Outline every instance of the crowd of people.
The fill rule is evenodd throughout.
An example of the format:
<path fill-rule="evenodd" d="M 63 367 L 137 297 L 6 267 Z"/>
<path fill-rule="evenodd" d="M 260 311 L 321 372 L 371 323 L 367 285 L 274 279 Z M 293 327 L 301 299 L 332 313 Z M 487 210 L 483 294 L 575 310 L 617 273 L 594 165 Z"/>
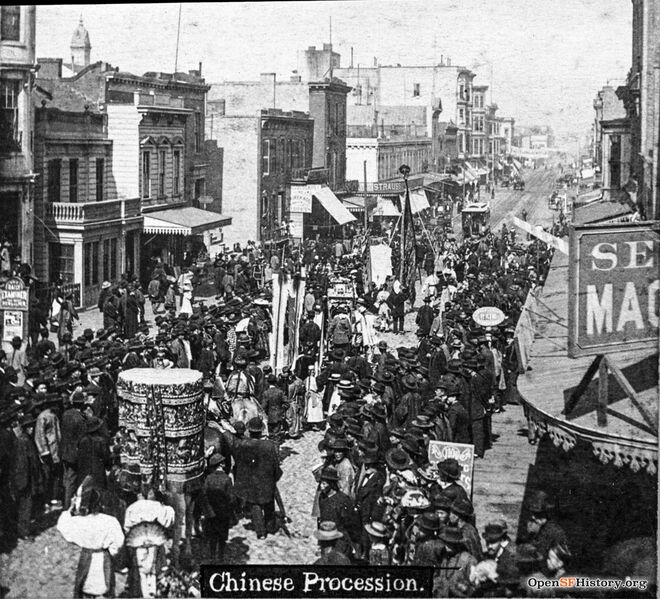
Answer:
<path fill-rule="evenodd" d="M 34 339 L 14 339 L 12 353 L 0 352 L 0 538 L 7 551 L 20 539 L 33 539 L 36 525 L 52 512 L 64 537 L 82 547 L 75 592 L 111 596 L 114 586 L 112 571 L 127 568 L 131 596 L 174 593 L 197 585 L 193 575 L 180 571 L 178 547 L 173 546 L 170 576 L 160 568 L 168 561 L 167 540 L 185 535 L 182 517 L 193 519 L 192 534 L 204 538 L 204 555 L 222 561 L 230 527 L 242 516 L 250 517 L 259 538 L 288 526 L 277 483 L 282 474 L 278 446 L 284 437 L 299 438 L 306 430 L 325 430 L 319 449 L 324 462 L 314 471 L 319 485 L 312 511 L 317 520 L 322 563 L 419 564 L 437 566 L 436 595 L 463 595 L 516 590 L 521 573 L 543 568 L 550 577 L 562 574 L 571 560 L 564 533 L 552 520 L 549 499 L 540 492 L 531 510 L 527 542 L 513 554 L 504 521 L 484 523 L 482 547 L 471 499 L 461 482 L 461 467 L 454 459 L 430 463 L 428 447 L 432 440 L 473 444 L 475 459 L 483 458 L 493 442 L 491 414 L 516 401 L 517 358 L 514 341 L 515 326 L 528 291 L 545 280 L 553 251 L 540 242 L 522 244 L 504 227 L 499 235 L 492 233 L 460 243 L 446 238 L 433 249 L 435 260 L 422 263 L 426 272 L 415 317 L 418 343 L 391 348 L 377 333 L 377 328 L 403 333 L 411 293 L 392 276 L 380 285 L 366 282 L 363 238 L 329 242 L 310 241 L 297 248 L 275 247 L 270 252 L 252 245 L 218 256 L 210 271 L 216 298 L 207 304 L 194 299 L 198 276 L 189 267 L 178 273 L 157 261 L 144 292 L 136 277 L 124 277 L 116 284 L 104 283 L 98 303 L 104 327 L 72 335 L 77 316 L 71 296 L 56 294 L 57 317 L 44 313 Z M 207 411 L 206 471 L 190 512 L 182 516 L 171 493 L 144 479 L 137 486 L 119 457 L 127 432 L 120 426 L 116 382 L 121 370 L 144 368 L 193 368 L 203 373 Z M 269 283 L 274 272 L 296 273 L 305 266 L 307 283 L 302 322 L 286 325 L 299 327 L 297 360 L 275 373 L 268 365 L 272 299 Z M 327 298 L 332 278 L 339 275 L 352 282 L 356 302 L 336 305 Z M 481 328 L 470 317 L 480 306 L 498 306 L 508 317 L 498 327 Z M 234 401 L 253 399 L 257 410 L 238 418 Z M 145 301 L 150 300 L 155 317 L 151 328 L 145 316 Z"/>

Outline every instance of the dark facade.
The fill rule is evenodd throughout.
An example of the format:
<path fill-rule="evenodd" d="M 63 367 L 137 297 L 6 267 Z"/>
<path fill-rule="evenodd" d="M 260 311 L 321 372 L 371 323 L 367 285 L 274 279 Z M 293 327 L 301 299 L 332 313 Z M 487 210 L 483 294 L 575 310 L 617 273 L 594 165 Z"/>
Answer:
<path fill-rule="evenodd" d="M 261 111 L 259 157 L 260 202 L 259 210 L 261 241 L 277 238 L 282 233 L 281 225 L 289 210 L 287 195 L 287 186 L 312 166 L 316 121 L 312 121 L 307 114 L 298 112 L 285 113 L 279 110 L 270 109 Z M 345 162 L 345 144 L 344 146 L 344 164 Z"/>
<path fill-rule="evenodd" d="M 347 94 L 352 89 L 337 79 L 330 79 L 323 81 L 309 83 L 309 113 L 314 122 L 314 136 L 313 167 L 328 169 L 328 185 L 334 191 L 341 191 L 345 190 L 346 174 L 346 102 Z"/>

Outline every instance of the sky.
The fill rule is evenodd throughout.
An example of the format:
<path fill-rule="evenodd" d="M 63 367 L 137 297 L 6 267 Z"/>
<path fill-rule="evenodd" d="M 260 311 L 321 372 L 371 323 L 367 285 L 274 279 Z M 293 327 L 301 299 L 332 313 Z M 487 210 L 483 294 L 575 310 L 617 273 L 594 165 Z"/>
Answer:
<path fill-rule="evenodd" d="M 150 71 L 173 72 L 175 63 L 179 9 L 181 5 L 178 71 L 196 69 L 201 60 L 207 83 L 225 80 L 256 80 L 261 72 L 274 72 L 287 79 L 293 70 L 301 67 L 305 48 L 329 42 L 331 19 L 333 48 L 341 54 L 341 67 L 350 65 L 351 46 L 354 50 L 354 64 L 372 65 L 375 56 L 381 64 L 423 65 L 439 63 L 441 55 L 478 73 L 474 83 L 492 86 L 492 100 L 499 105 L 499 114 L 514 117 L 519 125 L 551 125 L 557 134 L 584 133 L 593 121 L 593 97 L 604 84 L 618 85 L 625 77 L 631 63 L 632 3 L 626 0 L 357 0 L 353 1 L 136 4 L 44 5 L 37 6 L 37 57 L 69 57 L 69 43 L 81 15 L 90 36 L 92 61 L 103 60 L 138 75 Z"/>

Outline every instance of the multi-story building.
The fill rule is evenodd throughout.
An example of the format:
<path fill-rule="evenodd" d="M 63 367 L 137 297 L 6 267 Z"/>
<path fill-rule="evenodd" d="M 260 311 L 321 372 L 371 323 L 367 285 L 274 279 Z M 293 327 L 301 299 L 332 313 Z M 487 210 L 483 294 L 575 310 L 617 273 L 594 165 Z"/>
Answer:
<path fill-rule="evenodd" d="M 346 97 L 350 89 L 341 80 L 327 77 L 305 83 L 297 73 L 287 81 L 279 81 L 274 73 L 262 73 L 258 81 L 228 81 L 212 84 L 209 94 L 209 131 L 213 131 L 215 121 L 224 117 L 256 115 L 263 109 L 278 109 L 297 112 L 308 112 L 314 123 L 314 144 L 312 152 L 313 167 L 328 170 L 328 183 L 333 191 L 340 192 L 345 190 L 346 116 Z M 312 73 L 322 70 L 321 66 L 317 70 L 311 69 Z"/>
<path fill-rule="evenodd" d="M 314 123 L 307 113 L 297 112 L 284 112 L 278 109 L 263 109 L 256 115 L 240 115 L 218 114 L 216 101 L 209 101 L 209 135 L 218 140 L 226 149 L 223 167 L 223 209 L 232 216 L 232 227 L 225 231 L 225 241 L 230 244 L 239 243 L 243 245 L 249 240 L 266 241 L 277 237 L 283 220 L 288 214 L 287 189 L 293 179 L 312 168 Z"/>
<path fill-rule="evenodd" d="M 0 228 L 0 242 L 9 244 L 11 257 L 32 265 L 34 258 L 33 240 L 34 232 L 33 204 L 35 177 L 33 166 L 33 112 L 32 97 L 36 70 L 35 57 L 35 5 L 2 5 L 0 9 L 0 98 L 0 204 L 3 216 Z"/>
<path fill-rule="evenodd" d="M 139 196 L 118 198 L 116 181 L 113 175 L 113 142 L 108 138 L 107 115 L 101 113 L 96 105 L 87 101 L 64 85 L 59 85 L 59 80 L 40 77 L 34 94 L 35 106 L 35 171 L 39 173 L 35 189 L 34 271 L 39 280 L 54 282 L 61 281 L 78 299 L 79 305 L 90 306 L 95 304 L 103 281 L 116 281 L 125 270 L 133 271 L 139 251 L 138 239 L 142 226 Z"/>
<path fill-rule="evenodd" d="M 625 109 L 622 102 L 617 96 L 613 86 L 604 86 L 597 94 L 593 104 L 595 112 L 595 118 L 593 126 L 593 164 L 601 174 L 602 180 L 601 187 L 608 192 L 620 189 L 630 176 L 630 162 L 631 158 L 630 135 Z"/>
<path fill-rule="evenodd" d="M 489 133 L 487 129 L 486 120 L 486 93 L 489 87 L 484 85 L 476 86 L 473 86 L 472 110 L 473 108 L 471 140 L 471 148 L 470 152 L 471 158 L 483 159 L 489 151 L 487 134 Z"/>
<path fill-rule="evenodd" d="M 95 163 L 98 180 L 110 181 L 111 185 L 103 187 L 103 196 L 93 195 L 83 198 L 91 202 L 111 200 L 131 201 L 138 197 L 139 210 L 145 215 L 143 229 L 124 228 L 119 246 L 119 272 L 139 272 L 144 280 L 148 277 L 151 259 L 157 257 L 174 266 L 180 266 L 204 245 L 209 246 L 212 233 L 221 238 L 221 227 L 231 220 L 218 214 L 221 199 L 209 198 L 206 189 L 206 169 L 221 169 L 223 165 L 214 163 L 223 155 L 204 141 L 205 98 L 208 87 L 201 76 L 201 70 L 171 74 L 151 72 L 141 76 L 119 71 L 103 61 L 82 66 L 77 61 L 88 62 L 89 35 L 78 25 L 72 40 L 70 77 L 64 77 L 62 59 L 43 59 L 39 81 L 55 101 L 54 109 L 78 113 L 86 106 L 88 112 L 97 112 L 104 117 L 104 137 L 111 142 L 111 158 L 103 157 L 103 168 L 99 169 L 100 162 Z M 99 207 L 74 210 L 85 231 L 92 214 L 98 219 Z M 105 260 L 103 249 L 96 254 L 93 246 L 89 258 L 93 265 L 87 267 L 87 253 L 83 259 L 83 271 L 95 272 L 93 263 Z M 88 289 L 98 284 L 92 273 Z M 72 117 L 73 129 L 83 126 Z M 41 268 L 47 270 L 47 259 L 42 259 Z M 141 232 L 148 234 L 145 243 L 141 239 Z M 81 299 L 88 301 L 88 294 L 84 291 Z M 198 208 L 203 202 L 207 210 Z"/>
<path fill-rule="evenodd" d="M 660 178 L 658 161 L 660 132 L 660 65 L 660 7 L 656 0 L 632 0 L 633 11 L 632 54 L 632 65 L 627 77 L 626 84 L 617 88 L 616 94 L 623 102 L 625 107 L 631 148 L 630 181 L 625 185 L 644 219 L 660 219 L 660 202 L 658 196 Z"/>

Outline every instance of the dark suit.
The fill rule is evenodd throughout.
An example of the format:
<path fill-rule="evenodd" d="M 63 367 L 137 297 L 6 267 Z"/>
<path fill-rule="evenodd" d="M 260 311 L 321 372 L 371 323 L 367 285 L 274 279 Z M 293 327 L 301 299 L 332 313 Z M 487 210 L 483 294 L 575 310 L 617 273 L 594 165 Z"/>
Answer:
<path fill-rule="evenodd" d="M 277 447 L 272 441 L 260 439 L 250 438 L 243 441 L 235 455 L 236 464 L 235 495 L 251 506 L 252 520 L 258 536 L 265 536 L 267 524 L 272 531 L 274 521 L 274 501 L 276 490 L 276 484 L 282 475 Z"/>
<path fill-rule="evenodd" d="M 448 407 L 447 416 L 452 432 L 452 442 L 468 444 L 470 443 L 470 422 L 466 409 L 457 401 Z"/>
<path fill-rule="evenodd" d="M 16 506 L 16 518 L 18 535 L 24 537 L 29 535 L 33 501 L 33 496 L 42 491 L 42 474 L 38 451 L 31 437 L 24 432 L 15 437 L 13 447 L 13 459 L 10 483 Z"/>
<path fill-rule="evenodd" d="M 106 470 L 110 468 L 111 464 L 111 459 L 108 440 L 98 431 L 96 432 L 87 434 L 81 439 L 78 447 L 77 468 L 77 485 L 79 486 L 87 475 L 91 476 L 95 486 L 102 488 L 106 488 Z"/>
<path fill-rule="evenodd" d="M 64 509 L 68 509 L 72 498 L 76 490 L 76 479 L 78 446 L 81 439 L 85 433 L 85 419 L 81 412 L 76 408 L 71 407 L 63 413 L 61 421 L 61 435 L 60 452 L 63 465 Z"/>
<path fill-rule="evenodd" d="M 232 483 L 227 473 L 220 469 L 216 469 L 207 476 L 204 482 L 204 491 L 205 503 L 208 510 L 204 524 L 204 532 L 211 556 L 216 559 L 222 560 L 224 556 L 224 549 L 228 537 L 228 533 L 233 516 L 233 510 L 235 502 Z"/>
<path fill-rule="evenodd" d="M 344 534 L 344 538 L 339 540 L 338 545 L 338 549 L 343 553 L 348 554 L 352 553 L 352 549 L 351 540 L 358 542 L 361 535 L 359 517 L 358 519 L 353 500 L 347 495 L 341 491 L 337 491 L 330 496 L 319 494 L 319 522 L 330 521 L 336 523 L 338 530 Z"/>
<path fill-rule="evenodd" d="M 429 370 L 429 380 L 433 388 L 435 388 L 439 382 L 442 375 L 446 374 L 447 370 L 447 362 L 446 357 L 442 349 L 438 348 L 432 351 L 428 366 Z"/>
<path fill-rule="evenodd" d="M 434 312 L 428 303 L 426 303 L 419 308 L 416 319 L 416 323 L 420 330 L 422 335 L 428 335 L 434 318 Z"/>

